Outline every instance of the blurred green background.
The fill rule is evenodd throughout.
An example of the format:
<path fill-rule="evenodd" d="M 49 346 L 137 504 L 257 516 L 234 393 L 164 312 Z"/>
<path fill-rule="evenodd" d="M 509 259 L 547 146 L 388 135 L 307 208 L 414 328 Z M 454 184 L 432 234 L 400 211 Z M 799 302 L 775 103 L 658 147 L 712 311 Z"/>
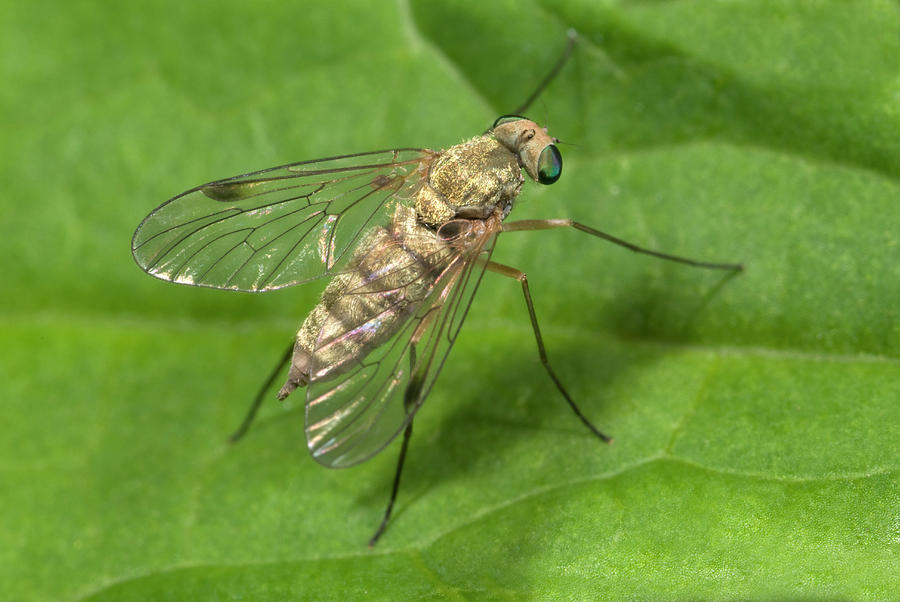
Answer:
<path fill-rule="evenodd" d="M 900 4 L 888 1 L 593 2 L 181 2 L 5 2 L 0 7 L 2 141 L 0 227 L 3 273 L 0 300 L 0 390 L 5 424 L 0 444 L 0 598 L 10 599 L 685 598 L 887 598 L 898 592 L 900 381 Z M 201 182 L 296 160 L 398 146 L 446 147 L 481 131 L 520 104 L 558 57 L 570 26 L 582 36 L 571 62 L 528 113 L 565 142 L 563 178 L 550 188 L 527 184 L 513 217 L 571 217 L 645 246 L 701 259 L 745 262 L 748 271 L 734 278 L 638 256 L 572 231 L 511 234 L 500 239 L 495 258 L 527 271 L 551 361 L 585 413 L 617 442 L 603 447 L 578 423 L 541 370 L 519 287 L 488 277 L 436 388 L 418 418 L 394 520 L 374 551 L 365 546 L 386 504 L 398 446 L 349 471 L 318 467 L 304 449 L 302 399 L 267 402 L 255 427 L 237 447 L 224 442 L 322 287 L 314 285 L 257 296 L 174 286 L 143 275 L 130 258 L 130 236 L 142 217 L 167 198 Z"/>

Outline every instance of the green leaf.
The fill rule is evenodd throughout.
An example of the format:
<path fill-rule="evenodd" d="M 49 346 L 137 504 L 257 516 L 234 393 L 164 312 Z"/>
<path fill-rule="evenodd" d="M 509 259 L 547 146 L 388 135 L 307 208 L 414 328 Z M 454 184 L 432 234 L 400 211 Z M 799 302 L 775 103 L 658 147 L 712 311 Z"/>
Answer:
<path fill-rule="evenodd" d="M 99 3 L 52 3 L 3 3 L 0 33 L 3 60 L 0 246 L 6 259 L 0 307 L 0 391 L 6 423 L 0 443 L 0 598 L 27 599 L 677 598 L 890 598 L 897 593 L 900 426 L 900 5 L 887 0 L 866 2 L 460 2 L 334 3 L 150 1 L 124 10 Z M 397 444 L 359 468 L 331 472 L 314 463 L 304 448 L 302 396 L 267 403 L 246 438 L 233 447 L 224 441 L 322 288 L 314 285 L 256 296 L 170 285 L 145 276 L 129 258 L 129 237 L 142 217 L 168 197 L 205 181 L 297 160 L 408 145 L 444 148 L 481 131 L 522 102 L 557 60 L 572 26 L 580 32 L 576 53 L 528 113 L 563 141 L 563 178 L 549 188 L 527 183 L 512 218 L 570 217 L 643 246 L 704 260 L 744 262 L 746 272 L 731 276 L 642 257 L 574 231 L 511 233 L 499 241 L 495 259 L 527 271 L 550 361 L 580 407 L 616 443 L 603 446 L 574 417 L 541 368 L 518 283 L 488 277 L 434 392 L 418 417 L 394 517 L 378 547 L 365 546 L 384 512 L 396 463 Z"/>

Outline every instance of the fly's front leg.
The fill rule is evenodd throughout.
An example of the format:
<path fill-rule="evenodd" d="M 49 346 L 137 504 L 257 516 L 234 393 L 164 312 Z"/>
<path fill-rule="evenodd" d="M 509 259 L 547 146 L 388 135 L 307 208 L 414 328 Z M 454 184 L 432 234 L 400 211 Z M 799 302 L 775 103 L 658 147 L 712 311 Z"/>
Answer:
<path fill-rule="evenodd" d="M 605 442 L 610 443 L 612 439 L 600 431 L 585 417 L 564 387 L 550 365 L 540 331 L 529 288 L 526 274 L 520 270 L 491 261 L 486 266 L 490 271 L 518 280 L 521 284 L 537 344 L 540 358 L 542 364 L 558 389 L 574 412 L 587 427 L 598 437 Z"/>
<path fill-rule="evenodd" d="M 737 271 L 743 271 L 743 264 L 707 262 L 695 260 L 647 249 L 569 219 L 547 219 L 543 220 L 523 220 L 504 223 L 502 227 L 502 232 L 526 231 L 570 227 L 603 239 L 636 252 L 667 260 L 703 268 Z"/>

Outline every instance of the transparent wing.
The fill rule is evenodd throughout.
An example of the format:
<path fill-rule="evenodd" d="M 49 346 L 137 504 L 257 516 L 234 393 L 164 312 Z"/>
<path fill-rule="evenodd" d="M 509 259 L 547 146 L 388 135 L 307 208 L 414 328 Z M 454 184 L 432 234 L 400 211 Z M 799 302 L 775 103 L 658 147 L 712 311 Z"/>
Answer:
<path fill-rule="evenodd" d="M 404 429 L 429 393 L 458 334 L 493 250 L 496 232 L 489 232 L 463 253 L 451 250 L 447 265 L 434 281 L 424 300 L 405 317 L 402 324 L 392 336 L 335 378 L 314 379 L 308 386 L 306 409 L 306 435 L 310 452 L 317 461 L 329 467 L 348 467 L 366 460 L 381 450 Z M 380 315 L 360 324 L 352 324 L 346 336 L 366 337 L 384 317 Z M 386 295 L 397 295 L 397 305 L 402 305 L 398 290 L 385 285 L 379 289 Z M 405 266 L 397 266 L 401 274 Z M 366 287 L 378 286 L 376 281 Z M 384 282 L 391 280 L 387 273 Z"/>
<path fill-rule="evenodd" d="M 143 220 L 133 235 L 132 251 L 138 265 L 153 276 L 178 283 L 246 291 L 263 291 L 287 287 L 323 276 L 333 269 L 372 224 L 383 222 L 386 203 L 390 198 L 409 199 L 436 153 L 421 149 L 398 149 L 343 156 L 291 164 L 211 182 L 182 193 L 158 207 Z"/>

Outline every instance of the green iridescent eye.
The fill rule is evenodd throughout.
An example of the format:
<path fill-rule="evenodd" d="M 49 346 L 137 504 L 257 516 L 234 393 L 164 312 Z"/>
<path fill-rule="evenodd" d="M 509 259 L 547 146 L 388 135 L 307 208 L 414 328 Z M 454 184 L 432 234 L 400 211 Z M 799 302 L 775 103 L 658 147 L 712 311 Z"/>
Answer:
<path fill-rule="evenodd" d="M 546 147 L 541 153 L 538 162 L 538 179 L 539 183 L 547 185 L 551 184 L 557 181 L 561 174 L 562 164 L 561 156 L 556 146 L 551 144 Z"/>
<path fill-rule="evenodd" d="M 524 117 L 517 115 L 504 115 L 497 118 L 492 127 L 492 129 L 500 125 L 520 120 L 525 119 Z"/>

